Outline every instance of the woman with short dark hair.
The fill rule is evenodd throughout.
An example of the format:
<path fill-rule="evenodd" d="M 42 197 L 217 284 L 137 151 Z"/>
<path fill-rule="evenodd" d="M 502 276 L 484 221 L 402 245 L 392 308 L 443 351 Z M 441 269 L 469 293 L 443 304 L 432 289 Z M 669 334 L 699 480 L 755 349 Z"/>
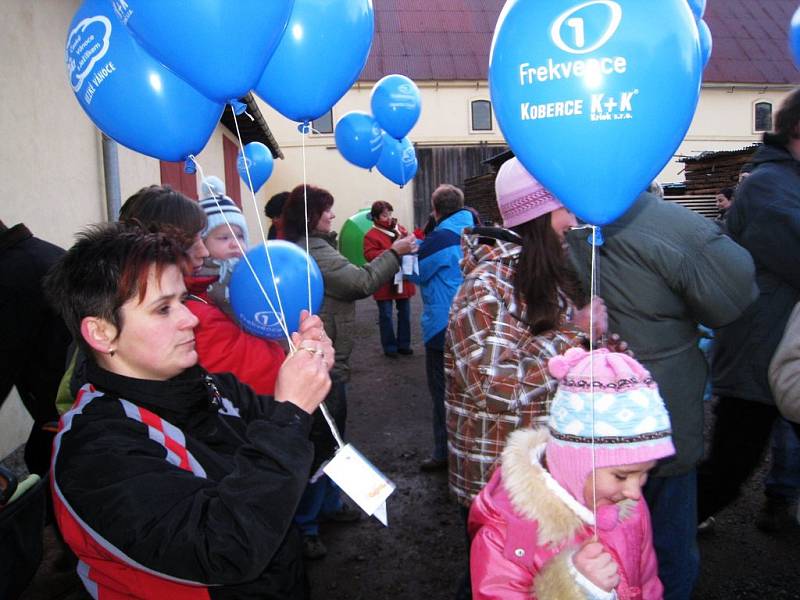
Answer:
<path fill-rule="evenodd" d="M 261 597 L 307 599 L 308 593 L 297 533 L 289 528 L 313 458 L 308 436 L 312 414 L 329 389 L 333 351 L 329 342 L 317 339 L 321 333 L 314 318 L 307 318 L 293 339 L 300 350 L 283 362 L 273 397 L 258 395 L 230 374 L 211 374 L 197 365 L 194 328 L 198 320 L 187 307 L 183 271 L 187 262 L 182 243 L 163 233 L 148 233 L 140 227 L 117 222 L 88 228 L 49 274 L 45 286 L 49 298 L 86 354 L 85 379 L 71 410 L 62 416 L 54 446 L 51 472 L 55 514 L 64 538 L 78 557 L 81 578 L 93 597 L 168 598 Z"/>

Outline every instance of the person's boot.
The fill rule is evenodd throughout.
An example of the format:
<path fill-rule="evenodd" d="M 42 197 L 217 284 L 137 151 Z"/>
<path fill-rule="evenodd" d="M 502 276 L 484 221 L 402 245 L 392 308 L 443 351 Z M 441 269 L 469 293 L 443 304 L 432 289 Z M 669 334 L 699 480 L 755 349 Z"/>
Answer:
<path fill-rule="evenodd" d="M 799 526 L 797 518 L 797 511 L 798 507 L 797 502 L 785 497 L 773 496 L 768 496 L 758 515 L 756 522 L 757 528 L 766 533 L 775 533 L 787 529 L 797 528 Z"/>

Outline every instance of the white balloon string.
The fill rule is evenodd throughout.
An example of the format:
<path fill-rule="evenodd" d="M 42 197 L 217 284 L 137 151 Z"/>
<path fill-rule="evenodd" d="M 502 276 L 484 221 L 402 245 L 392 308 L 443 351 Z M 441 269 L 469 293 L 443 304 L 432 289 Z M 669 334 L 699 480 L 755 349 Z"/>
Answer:
<path fill-rule="evenodd" d="M 593 500 L 592 509 L 594 517 L 594 538 L 598 539 L 597 522 L 597 496 L 596 473 L 595 436 L 595 397 L 594 374 L 594 337 L 595 333 L 594 324 L 594 306 L 596 294 L 597 277 L 596 266 L 596 255 L 597 247 L 595 243 L 597 234 L 597 226 L 591 226 L 592 235 L 591 254 L 590 310 L 590 324 L 589 341 L 590 363 L 590 380 L 592 415 L 591 447 L 592 465 L 592 492 Z"/>
<path fill-rule="evenodd" d="M 310 270 L 309 230 L 307 187 L 306 156 L 306 139 L 307 131 L 311 129 L 310 125 L 304 127 L 301 133 L 303 184 L 304 208 L 305 238 L 307 287 L 308 303 L 308 312 L 312 315 L 312 300 Z"/>
<path fill-rule="evenodd" d="M 221 208 L 217 194 L 208 185 L 208 188 L 215 200 L 216 205 L 235 240 L 242 254 L 241 258 L 247 265 L 268 305 L 273 314 L 278 314 L 268 295 L 257 275 L 247 255 L 234 232 L 231 223 L 228 221 L 226 213 Z M 288 340 L 291 348 L 291 339 L 288 332 L 282 312 L 278 321 L 281 328 Z M 191 155 L 188 157 L 193 160 L 201 177 L 201 181 L 205 179 L 204 172 L 196 157 Z"/>
<path fill-rule="evenodd" d="M 300 132 L 301 136 L 304 206 L 305 239 L 308 306 L 309 314 L 312 314 L 312 302 L 310 272 L 311 260 L 309 246 L 308 211 L 307 188 L 306 153 L 306 146 L 305 144 L 307 132 L 314 131 L 310 124 L 304 124 Z M 343 448 L 345 444 L 336 424 L 324 401 L 318 406 L 322 413 L 339 449 Z"/>
<path fill-rule="evenodd" d="M 271 301 L 266 293 L 249 261 L 247 263 L 272 311 L 278 318 L 278 322 L 288 343 L 291 352 L 295 350 L 286 321 L 285 313 L 283 308 L 281 295 L 278 289 L 278 283 L 273 266 L 264 228 L 260 218 L 260 210 L 256 199 L 249 166 L 249 162 L 244 153 L 244 146 L 238 122 L 238 118 L 231 105 L 232 113 L 241 155 L 247 177 L 247 181 L 253 207 L 258 222 L 262 240 L 264 247 L 270 276 L 280 312 L 276 312 Z"/>

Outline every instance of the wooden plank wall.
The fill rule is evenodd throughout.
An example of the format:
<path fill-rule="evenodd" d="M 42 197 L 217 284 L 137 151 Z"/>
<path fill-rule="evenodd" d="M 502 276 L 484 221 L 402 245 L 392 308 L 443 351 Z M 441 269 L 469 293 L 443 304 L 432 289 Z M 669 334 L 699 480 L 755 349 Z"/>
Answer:
<path fill-rule="evenodd" d="M 715 195 L 685 195 L 681 196 L 667 196 L 665 200 L 680 204 L 704 216 L 712 219 L 717 217 L 718 212 L 716 205 Z"/>
<path fill-rule="evenodd" d="M 431 211 L 430 198 L 433 191 L 442 183 L 449 183 L 457 186 L 464 190 L 466 180 L 493 171 L 489 165 L 484 165 L 483 161 L 507 150 L 507 146 L 503 145 L 473 144 L 475 145 L 445 146 L 418 146 L 416 150 L 419 168 L 414 180 L 414 226 L 424 226 Z"/>
<path fill-rule="evenodd" d="M 691 195 L 714 195 L 721 189 L 727 187 L 733 187 L 737 186 L 740 169 L 746 164 L 750 162 L 757 146 L 752 146 L 736 151 L 727 151 L 711 153 L 693 158 L 684 160 L 685 166 L 685 178 L 686 194 Z"/>

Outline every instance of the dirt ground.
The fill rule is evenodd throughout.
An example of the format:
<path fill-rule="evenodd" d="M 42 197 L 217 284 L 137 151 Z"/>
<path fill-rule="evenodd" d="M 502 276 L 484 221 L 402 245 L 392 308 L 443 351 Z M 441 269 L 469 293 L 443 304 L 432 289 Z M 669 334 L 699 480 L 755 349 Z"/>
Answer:
<path fill-rule="evenodd" d="M 321 534 L 329 550 L 326 558 L 308 564 L 315 599 L 336 600 L 445 600 L 453 598 L 463 567 L 465 544 L 458 508 L 448 497 L 446 473 L 423 474 L 417 466 L 431 451 L 430 403 L 425 380 L 424 353 L 418 324 L 421 305 L 417 296 L 412 305 L 414 356 L 386 359 L 379 348 L 376 305 L 370 300 L 357 303 L 358 338 L 352 359 L 353 379 L 349 389 L 348 439 L 398 486 L 388 501 L 388 529 L 372 518 L 353 524 L 323 524 Z M 743 497 L 719 516 L 716 533 L 700 539 L 702 571 L 694 599 L 800 599 L 800 528 L 767 537 L 753 525 L 762 498 L 763 469 L 750 483 Z M 28 600 L 63 599 L 75 600 L 86 598 L 75 576 L 59 563 L 50 532 L 46 540 L 51 550 L 23 599 Z"/>

